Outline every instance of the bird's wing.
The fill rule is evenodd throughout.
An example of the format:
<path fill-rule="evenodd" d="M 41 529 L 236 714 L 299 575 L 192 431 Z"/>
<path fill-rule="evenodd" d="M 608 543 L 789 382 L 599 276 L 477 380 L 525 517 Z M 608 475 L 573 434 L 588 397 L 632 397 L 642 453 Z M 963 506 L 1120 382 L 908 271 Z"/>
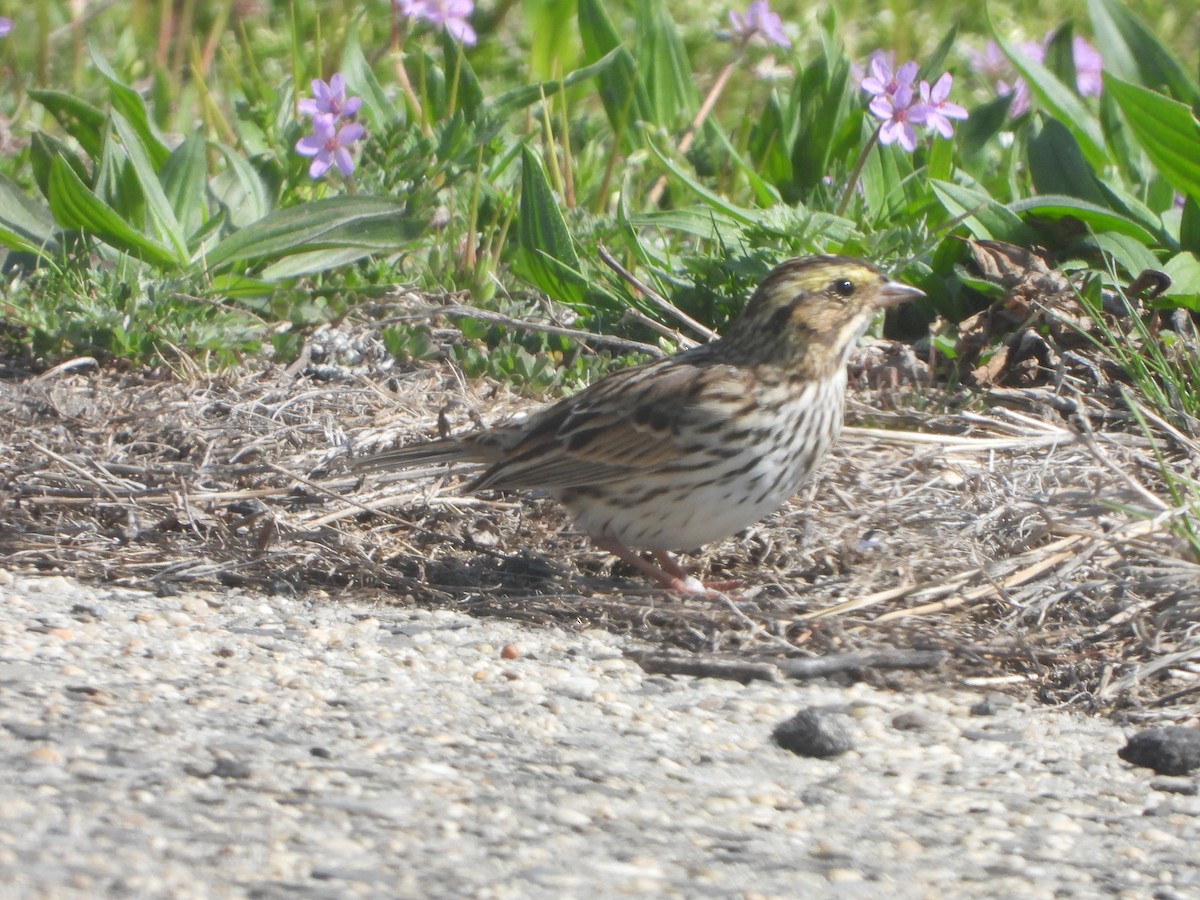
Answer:
<path fill-rule="evenodd" d="M 687 454 L 696 452 L 696 442 L 712 444 L 704 437 L 727 424 L 730 414 L 748 400 L 745 372 L 732 367 L 678 356 L 619 372 L 532 417 L 508 435 L 502 458 L 489 467 L 472 487 L 479 488 L 533 488 L 554 489 L 618 482 L 633 475 L 669 466 Z"/>

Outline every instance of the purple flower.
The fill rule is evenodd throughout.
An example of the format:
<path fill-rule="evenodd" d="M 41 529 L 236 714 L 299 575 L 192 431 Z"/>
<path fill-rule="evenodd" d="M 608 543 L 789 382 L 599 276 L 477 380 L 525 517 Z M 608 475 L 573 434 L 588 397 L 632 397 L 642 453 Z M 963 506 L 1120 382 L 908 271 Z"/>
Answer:
<path fill-rule="evenodd" d="M 329 115 L 336 119 L 341 117 L 354 118 L 361 105 L 361 98 L 355 97 L 347 98 L 344 77 L 339 73 L 334 73 L 328 83 L 316 78 L 311 83 L 314 97 L 301 99 L 297 105 L 298 111 L 303 115 L 315 118 L 319 115 Z"/>
<path fill-rule="evenodd" d="M 895 97 L 900 89 L 906 87 L 911 90 L 919 67 L 915 61 L 906 62 L 893 74 L 889 55 L 877 50 L 870 58 L 867 76 L 862 79 L 860 88 L 875 97 Z"/>
<path fill-rule="evenodd" d="M 10 33 L 13 27 L 13 23 L 11 19 L 7 17 L 0 17 L 0 37 L 5 37 Z"/>
<path fill-rule="evenodd" d="M 1031 93 L 1028 85 L 1023 78 L 1017 77 L 1012 85 L 1003 80 L 998 80 L 995 86 L 998 97 L 1012 95 L 1008 113 L 1010 118 L 1017 118 L 1029 110 L 1031 106 Z"/>
<path fill-rule="evenodd" d="M 1081 96 L 1100 96 L 1102 92 L 1102 58 L 1098 50 L 1080 36 L 1074 36 L 1073 41 L 1073 60 L 1076 71 L 1076 83 L 1077 89 Z"/>
<path fill-rule="evenodd" d="M 947 71 L 935 83 L 932 87 L 925 80 L 920 83 L 921 104 L 924 108 L 924 125 L 936 131 L 947 139 L 953 137 L 953 126 L 950 119 L 966 119 L 969 115 L 964 108 L 947 100 L 953 81 L 952 75 Z"/>
<path fill-rule="evenodd" d="M 453 39 L 466 46 L 474 46 L 477 41 L 477 34 L 467 20 L 474 10 L 473 0 L 396 0 L 397 10 L 406 18 L 425 21 L 437 28 L 445 28 Z"/>
<path fill-rule="evenodd" d="M 994 41 L 989 42 L 983 53 L 974 52 L 970 53 L 972 68 L 994 85 L 999 96 L 1013 95 L 1008 114 L 1015 119 L 1030 108 L 1031 91 L 1023 78 L 1014 77 L 1013 68 Z M 1072 58 L 1076 73 L 1076 89 L 1081 96 L 1088 97 L 1100 96 L 1102 92 L 1102 56 L 1085 38 L 1074 36 L 1072 42 Z M 1020 52 L 1039 64 L 1044 64 L 1046 49 L 1053 37 L 1053 32 L 1047 34 L 1042 43 L 1024 42 L 1019 45 Z"/>
<path fill-rule="evenodd" d="M 914 152 L 916 145 L 916 125 L 935 131 L 948 139 L 953 136 L 952 119 L 966 119 L 968 114 L 964 108 L 947 100 L 954 80 L 947 71 L 932 86 L 924 79 L 915 87 L 914 82 L 919 69 L 916 61 L 908 61 L 893 72 L 894 58 L 878 50 L 870 56 L 867 74 L 861 79 L 860 86 L 871 98 L 868 107 L 870 114 L 883 121 L 878 130 L 878 141 L 886 146 L 897 142 L 906 152 Z"/>
<path fill-rule="evenodd" d="M 893 94 L 881 93 L 874 97 L 869 105 L 869 112 L 883 121 L 879 131 L 880 144 L 889 145 L 897 142 L 907 152 L 914 152 L 916 145 L 916 136 L 913 124 L 924 124 L 927 113 L 926 108 L 921 104 L 914 104 L 913 87 L 909 84 L 900 84 Z"/>
<path fill-rule="evenodd" d="M 744 14 L 733 10 L 729 11 L 728 18 L 734 39 L 742 44 L 747 44 L 753 39 L 758 38 L 765 43 L 773 43 L 782 47 L 790 47 L 791 42 L 783 30 L 781 16 L 770 10 L 767 0 L 752 0 Z"/>
<path fill-rule="evenodd" d="M 348 177 L 354 172 L 354 163 L 349 151 L 352 145 L 364 136 L 366 130 L 358 122 L 347 122 L 338 129 L 334 115 L 322 113 L 312 117 L 313 133 L 300 139 L 295 146 L 296 153 L 313 159 L 308 173 L 313 179 L 321 178 L 334 163 L 344 177 Z"/>
<path fill-rule="evenodd" d="M 983 76 L 985 80 L 992 84 L 996 84 L 1011 76 L 1012 70 L 1011 64 L 995 40 L 989 40 L 983 51 L 979 51 L 973 48 L 967 48 L 966 53 L 971 69 L 975 72 Z"/>

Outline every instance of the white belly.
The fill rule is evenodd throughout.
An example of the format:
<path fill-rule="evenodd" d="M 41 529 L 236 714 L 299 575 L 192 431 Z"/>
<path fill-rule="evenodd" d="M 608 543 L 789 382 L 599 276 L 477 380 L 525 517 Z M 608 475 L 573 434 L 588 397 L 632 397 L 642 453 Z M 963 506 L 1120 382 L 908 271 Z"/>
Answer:
<path fill-rule="evenodd" d="M 655 476 L 655 480 L 626 486 L 607 485 L 576 497 L 563 497 L 579 528 L 592 536 L 612 538 L 629 547 L 648 550 L 687 551 L 729 537 L 775 511 L 794 494 L 835 442 L 842 425 L 843 404 L 814 403 L 811 394 L 802 396 L 779 413 L 791 429 L 802 428 L 821 437 L 806 442 L 802 452 L 796 452 L 797 441 L 781 436 L 779 440 L 755 443 L 713 466 Z M 829 387 L 841 395 L 845 384 Z"/>

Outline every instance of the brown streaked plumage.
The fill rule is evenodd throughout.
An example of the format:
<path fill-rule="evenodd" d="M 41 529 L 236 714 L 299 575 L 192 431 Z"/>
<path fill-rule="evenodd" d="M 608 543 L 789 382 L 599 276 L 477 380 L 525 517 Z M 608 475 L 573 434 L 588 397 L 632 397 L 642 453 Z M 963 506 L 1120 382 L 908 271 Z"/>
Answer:
<path fill-rule="evenodd" d="M 770 272 L 726 334 L 717 341 L 609 375 L 579 393 L 515 423 L 363 458 L 355 467 L 369 470 L 410 468 L 434 463 L 464 461 L 484 467 L 468 489 L 543 490 L 564 504 L 597 545 L 626 560 L 671 590 L 698 592 L 706 590 L 669 555 L 733 535 L 778 508 L 791 497 L 839 437 L 844 411 L 847 356 L 877 310 L 923 295 L 917 289 L 891 281 L 874 265 L 840 255 L 789 259 Z M 631 548 L 652 551 L 656 565 Z"/>

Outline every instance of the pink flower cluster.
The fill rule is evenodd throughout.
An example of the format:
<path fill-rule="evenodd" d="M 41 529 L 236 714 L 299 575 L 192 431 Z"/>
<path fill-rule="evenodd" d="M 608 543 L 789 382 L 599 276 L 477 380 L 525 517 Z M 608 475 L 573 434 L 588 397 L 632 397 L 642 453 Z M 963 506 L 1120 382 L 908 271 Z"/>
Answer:
<path fill-rule="evenodd" d="M 336 72 L 328 83 L 316 78 L 311 83 L 313 96 L 299 101 L 297 108 L 302 115 L 311 118 L 313 131 L 299 140 L 295 146 L 296 153 L 312 159 L 308 173 L 313 179 L 321 178 L 334 164 L 345 178 L 354 172 L 354 162 L 350 152 L 353 144 L 363 138 L 366 129 L 353 119 L 361 105 L 361 98 L 347 97 L 344 77 Z"/>
<path fill-rule="evenodd" d="M 783 29 L 781 16 L 770 10 L 767 0 L 752 0 L 745 13 L 729 10 L 728 17 L 733 39 L 744 45 L 756 40 L 768 44 L 772 43 L 785 48 L 790 46 L 791 42 Z"/>
<path fill-rule="evenodd" d="M 474 12 L 474 0 L 395 0 L 396 6 L 401 15 L 409 19 L 427 22 L 436 29 L 445 28 L 453 39 L 466 46 L 475 46 L 478 35 L 466 19 Z"/>
<path fill-rule="evenodd" d="M 916 145 L 915 125 L 934 131 L 946 138 L 953 137 L 952 120 L 966 119 L 968 113 L 964 108 L 947 100 L 954 80 L 948 71 L 932 85 L 925 81 L 915 84 L 919 64 L 910 60 L 893 72 L 892 62 L 884 52 L 878 51 L 870 59 L 867 76 L 861 80 L 861 88 L 872 96 L 868 108 L 871 114 L 882 121 L 879 130 L 879 141 L 886 146 L 897 142 L 906 152 L 914 152 Z"/>
<path fill-rule="evenodd" d="M 1031 103 L 1030 89 L 1024 79 L 1015 75 L 1011 64 L 994 40 L 989 42 L 984 50 L 970 52 L 971 67 L 987 79 L 994 87 L 999 96 L 1013 95 L 1009 110 L 1010 117 L 1016 118 L 1029 110 Z M 1082 97 L 1098 97 L 1102 92 L 1102 58 L 1098 50 L 1082 37 L 1074 35 L 1072 43 L 1072 54 L 1076 75 L 1076 89 Z M 1035 62 L 1044 63 L 1046 50 L 1053 36 L 1052 32 L 1044 38 L 1043 43 L 1025 42 L 1019 45 L 1021 52 Z"/>

